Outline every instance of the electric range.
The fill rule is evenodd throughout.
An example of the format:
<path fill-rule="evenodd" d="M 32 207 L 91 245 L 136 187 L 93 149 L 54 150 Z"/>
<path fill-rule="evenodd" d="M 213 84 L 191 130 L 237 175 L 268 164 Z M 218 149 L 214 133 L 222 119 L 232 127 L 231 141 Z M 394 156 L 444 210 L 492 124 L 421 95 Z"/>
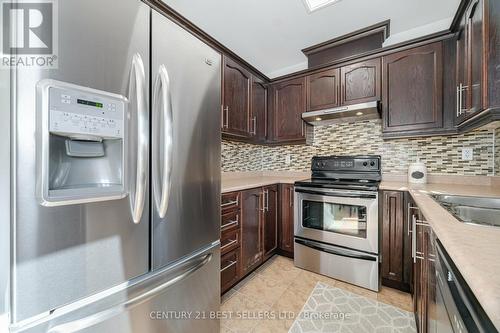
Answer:
<path fill-rule="evenodd" d="M 378 189 L 381 178 L 381 157 L 374 155 L 360 155 L 356 156 L 341 156 L 313 157 L 311 165 L 311 179 L 295 183 L 294 241 L 295 261 L 296 266 L 323 274 L 373 290 L 378 291 L 379 242 L 378 223 Z"/>

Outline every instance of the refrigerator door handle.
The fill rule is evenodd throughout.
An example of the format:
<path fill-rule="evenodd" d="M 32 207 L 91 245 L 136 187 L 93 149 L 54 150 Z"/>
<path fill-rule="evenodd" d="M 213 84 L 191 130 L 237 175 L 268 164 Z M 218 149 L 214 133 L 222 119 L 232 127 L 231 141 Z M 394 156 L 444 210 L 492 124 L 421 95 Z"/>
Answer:
<path fill-rule="evenodd" d="M 165 65 L 160 65 L 155 84 L 153 99 L 153 115 L 154 123 L 158 128 L 153 138 L 153 188 L 156 208 L 160 218 L 164 218 L 167 212 L 170 194 L 173 156 L 173 119 L 172 104 L 170 84 L 170 80 L 167 69 Z M 162 132 L 160 126 L 163 126 L 162 148 L 164 148 L 163 165 L 160 183 L 160 167 L 161 163 L 160 158 L 160 149 L 159 136 Z"/>
<path fill-rule="evenodd" d="M 212 260 L 213 255 L 211 252 L 200 257 L 192 258 L 193 263 L 184 269 L 182 273 L 144 292 L 121 303 L 104 310 L 82 318 L 55 326 L 48 331 L 48 333 L 71 333 L 80 331 L 103 322 L 113 317 L 147 301 L 153 298 L 175 284 L 183 280 L 204 266 Z"/>
<path fill-rule="evenodd" d="M 136 224 L 140 223 L 142 216 L 145 202 L 147 181 L 149 176 L 148 171 L 149 167 L 148 163 L 149 147 L 149 135 L 148 112 L 146 96 L 145 73 L 144 65 L 140 55 L 137 53 L 133 55 L 129 84 L 129 100 L 131 100 L 135 92 L 137 105 L 137 169 L 135 179 L 134 193 L 130 193 L 130 202 L 133 220 Z"/>

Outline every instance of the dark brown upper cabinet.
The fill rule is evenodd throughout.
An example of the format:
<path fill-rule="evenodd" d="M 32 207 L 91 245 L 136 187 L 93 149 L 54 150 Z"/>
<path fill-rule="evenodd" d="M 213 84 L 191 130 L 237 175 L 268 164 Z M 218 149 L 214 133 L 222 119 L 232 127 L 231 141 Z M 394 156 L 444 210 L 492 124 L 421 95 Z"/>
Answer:
<path fill-rule="evenodd" d="M 306 80 L 307 86 L 307 111 L 319 110 L 336 107 L 340 106 L 340 99 L 339 95 L 340 87 L 340 69 L 330 69 L 325 71 L 307 76 Z"/>
<path fill-rule="evenodd" d="M 383 130 L 384 136 L 405 136 L 430 134 L 443 129 L 443 109 L 442 105 L 443 93 L 443 74 L 442 43 L 438 42 L 391 54 L 382 58 L 382 104 Z"/>
<path fill-rule="evenodd" d="M 301 50 L 308 59 L 308 68 L 312 68 L 333 62 L 360 56 L 367 53 L 381 49 L 385 40 L 390 36 L 390 20 L 386 20 L 378 23 L 347 34 L 306 48 Z"/>
<path fill-rule="evenodd" d="M 483 109 L 482 96 L 483 87 L 482 80 L 483 54 L 484 50 L 483 45 L 483 16 L 482 12 L 483 8 L 483 0 L 475 0 L 470 4 L 466 17 L 466 27 L 468 35 L 468 54 L 470 87 L 467 91 L 470 103 L 467 107 L 470 114 L 474 114 Z"/>
<path fill-rule="evenodd" d="M 380 100 L 381 92 L 380 85 L 381 67 L 379 58 L 377 58 L 345 66 L 341 68 L 341 105 L 349 105 Z"/>
<path fill-rule="evenodd" d="M 459 102 L 457 108 L 457 114 L 458 122 L 462 121 L 483 109 L 482 98 L 483 83 L 482 78 L 483 54 L 484 50 L 483 45 L 483 15 L 482 11 L 483 7 L 483 0 L 472 0 L 466 10 L 459 27 L 457 42 L 457 99 Z"/>
<path fill-rule="evenodd" d="M 271 86 L 271 105 L 270 129 L 271 141 L 275 143 L 301 143 L 305 142 L 305 124 L 300 116 L 306 109 L 306 82 L 305 77 L 300 77 L 277 83 Z"/>
<path fill-rule="evenodd" d="M 222 122 L 222 131 L 223 135 L 244 138 L 250 136 L 250 98 L 251 82 L 252 78 L 250 73 L 240 65 L 228 57 L 224 57 L 223 66 L 223 91 Z"/>
<path fill-rule="evenodd" d="M 462 6 L 455 18 L 454 29 L 457 33 L 456 54 L 456 98 L 457 102 L 455 117 L 459 132 L 464 132 L 487 124 L 491 122 L 500 120 L 500 70 L 498 66 L 500 62 L 500 18 L 500 6 L 498 1 L 474 0 L 464 1 L 466 5 Z"/>
<path fill-rule="evenodd" d="M 258 143 L 262 143 L 266 141 L 267 137 L 267 122 L 268 94 L 268 90 L 263 80 L 262 80 L 254 76 L 252 78 L 252 89 L 251 96 L 252 94 L 250 125 L 250 132 L 254 142 Z"/>
<path fill-rule="evenodd" d="M 466 107 L 468 101 L 467 94 L 463 94 L 463 86 L 467 85 L 468 79 L 467 62 L 466 33 L 466 28 L 465 17 L 461 19 L 459 27 L 458 26 L 456 45 L 456 68 L 455 72 L 456 78 L 456 107 L 455 105 L 456 113 L 455 117 L 456 119 L 456 124 L 461 123 L 465 118 L 466 114 L 467 113 L 463 111 Z"/>

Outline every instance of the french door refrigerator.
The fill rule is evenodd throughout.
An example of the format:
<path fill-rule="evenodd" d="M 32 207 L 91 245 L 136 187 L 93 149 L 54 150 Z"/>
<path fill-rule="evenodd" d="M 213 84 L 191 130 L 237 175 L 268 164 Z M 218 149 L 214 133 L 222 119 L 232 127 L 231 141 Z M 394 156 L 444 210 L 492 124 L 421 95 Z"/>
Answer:
<path fill-rule="evenodd" d="M 11 244 L 0 257 L 0 263 L 10 262 L 9 269 L 3 265 L 0 272 L 1 320 L 13 332 L 219 332 L 219 320 L 203 320 L 219 309 L 220 281 L 219 223 L 220 217 L 220 105 L 221 55 L 140 0 L 66 0 L 57 2 L 58 69 L 16 68 L 10 71 L 10 101 L 2 100 L 2 108 L 10 108 L 10 155 L 0 163 L 10 174 L 10 223 L 1 229 L 10 235 L 1 238 Z"/>

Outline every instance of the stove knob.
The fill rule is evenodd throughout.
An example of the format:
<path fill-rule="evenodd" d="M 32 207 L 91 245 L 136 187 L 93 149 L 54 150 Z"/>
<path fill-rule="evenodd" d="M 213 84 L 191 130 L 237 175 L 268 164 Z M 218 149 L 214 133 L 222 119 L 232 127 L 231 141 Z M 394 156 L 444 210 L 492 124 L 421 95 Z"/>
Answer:
<path fill-rule="evenodd" d="M 370 166 L 373 166 L 371 167 L 375 166 L 375 162 L 373 161 L 371 161 L 370 164 Z"/>
<path fill-rule="evenodd" d="M 363 166 L 365 166 L 365 167 L 369 164 L 366 162 L 367 161 L 363 162 Z"/>

